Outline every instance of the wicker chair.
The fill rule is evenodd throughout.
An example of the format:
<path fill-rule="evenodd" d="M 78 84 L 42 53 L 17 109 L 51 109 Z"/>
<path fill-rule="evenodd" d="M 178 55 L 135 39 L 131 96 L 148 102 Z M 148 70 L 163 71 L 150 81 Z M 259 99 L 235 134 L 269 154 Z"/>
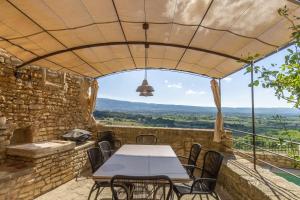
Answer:
<path fill-rule="evenodd" d="M 120 200 L 118 199 L 127 200 L 134 200 L 132 199 L 145 200 L 149 199 L 154 200 L 160 199 L 162 198 L 167 200 L 171 200 L 172 198 L 173 185 L 169 177 L 165 176 L 131 176 L 115 175 L 111 180 L 111 187 L 113 198 L 115 200 Z"/>
<path fill-rule="evenodd" d="M 137 144 L 152 145 L 157 144 L 157 137 L 154 135 L 147 135 L 141 134 L 143 135 L 138 135 L 136 138 L 136 142 Z"/>
<path fill-rule="evenodd" d="M 182 158 L 187 160 L 187 164 L 183 164 L 187 172 L 191 178 L 194 178 L 194 172 L 197 167 L 197 160 L 200 154 L 201 150 L 201 145 L 197 143 L 193 144 L 190 150 L 190 152 L 189 157 L 179 156 L 177 157 Z"/>
<path fill-rule="evenodd" d="M 93 174 L 103 163 L 103 158 L 99 148 L 97 147 L 93 147 L 95 148 L 88 149 L 87 152 Z M 97 190 L 95 198 L 96 199 L 105 187 L 110 187 L 110 183 L 107 181 L 102 181 L 104 182 L 99 181 L 95 181 L 95 182 L 91 189 L 89 194 L 88 199 L 90 199 L 92 193 Z"/>
<path fill-rule="evenodd" d="M 98 143 L 99 147 L 103 157 L 103 160 L 104 162 L 109 159 L 111 155 L 112 155 L 114 151 L 112 150 L 109 142 L 107 141 L 102 141 Z"/>
<path fill-rule="evenodd" d="M 222 163 L 223 157 L 220 153 L 213 151 L 209 151 L 205 153 L 203 166 L 201 176 L 200 178 L 195 178 L 192 185 L 191 186 L 183 185 L 174 185 L 174 191 L 180 200 L 182 196 L 187 195 L 200 195 L 202 194 L 211 195 L 218 199 L 219 199 L 217 194 L 215 192 L 215 188 L 217 181 L 219 171 Z"/>

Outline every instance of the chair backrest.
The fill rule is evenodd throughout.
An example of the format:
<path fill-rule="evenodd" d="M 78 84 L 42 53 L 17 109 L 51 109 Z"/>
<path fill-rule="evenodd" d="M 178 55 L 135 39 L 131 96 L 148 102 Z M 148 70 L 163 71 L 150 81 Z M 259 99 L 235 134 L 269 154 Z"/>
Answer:
<path fill-rule="evenodd" d="M 87 152 L 90 163 L 92 169 L 92 173 L 94 173 L 103 163 L 103 159 L 100 149 L 97 147 L 93 147 L 95 148 L 91 148 L 87 150 Z"/>
<path fill-rule="evenodd" d="M 102 141 L 98 143 L 99 147 L 103 157 L 104 162 L 105 161 L 110 157 L 112 153 L 110 144 L 108 141 Z"/>
<path fill-rule="evenodd" d="M 210 178 L 217 179 L 219 172 L 223 159 L 223 155 L 218 152 L 214 151 L 207 151 L 204 156 L 204 161 L 202 171 L 201 178 Z M 210 182 L 210 184 L 208 187 L 212 190 L 214 190 L 216 183 L 217 182 Z"/>
<path fill-rule="evenodd" d="M 136 143 L 139 144 L 152 145 L 157 143 L 157 137 L 154 135 L 147 135 L 141 134 L 143 135 L 138 135 L 136 138 Z"/>
<path fill-rule="evenodd" d="M 191 148 L 188 160 L 188 165 L 192 165 L 196 166 L 198 157 L 199 157 L 201 150 L 201 145 L 197 143 L 194 143 L 191 147 Z M 188 172 L 189 173 L 191 174 L 189 175 L 193 175 L 195 168 L 187 168 Z"/>
<path fill-rule="evenodd" d="M 114 132 L 109 130 L 110 131 L 101 131 L 97 133 L 97 141 L 98 143 L 102 141 L 108 141 L 110 144 L 111 148 L 114 148 L 115 144 L 114 145 L 115 138 L 115 134 Z"/>
<path fill-rule="evenodd" d="M 172 196 L 173 185 L 171 181 L 168 176 L 148 176 L 144 177 L 140 176 L 131 176 L 115 175 L 111 180 L 111 188 L 114 200 L 118 200 L 120 199 L 124 200 L 141 199 L 145 200 L 149 199 L 153 200 L 154 199 L 160 199 L 165 194 L 165 198 L 163 199 L 170 200 Z M 165 189 L 165 193 L 164 192 Z"/>

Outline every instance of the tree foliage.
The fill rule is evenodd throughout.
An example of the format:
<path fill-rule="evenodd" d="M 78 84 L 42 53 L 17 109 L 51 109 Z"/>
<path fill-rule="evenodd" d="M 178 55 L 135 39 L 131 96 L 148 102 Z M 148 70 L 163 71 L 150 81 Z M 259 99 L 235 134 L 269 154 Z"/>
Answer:
<path fill-rule="evenodd" d="M 292 103 L 296 108 L 300 109 L 300 54 L 298 50 L 300 47 L 300 25 L 296 23 L 300 18 L 296 16 L 290 16 L 288 8 L 286 7 L 278 9 L 278 14 L 283 17 L 287 19 L 291 24 L 290 28 L 292 31 L 291 38 L 294 42 L 295 49 L 287 48 L 287 55 L 285 55 L 285 62 L 281 66 L 277 66 L 277 64 L 272 64 L 268 67 L 260 66 L 254 66 L 253 71 L 258 75 L 258 79 L 253 82 L 253 85 L 256 86 L 260 85 L 264 88 L 273 88 L 278 99 L 283 99 L 290 103 Z M 247 57 L 247 61 L 253 61 L 259 56 L 257 55 Z M 250 65 L 247 69 L 246 73 L 250 73 L 252 69 Z"/>

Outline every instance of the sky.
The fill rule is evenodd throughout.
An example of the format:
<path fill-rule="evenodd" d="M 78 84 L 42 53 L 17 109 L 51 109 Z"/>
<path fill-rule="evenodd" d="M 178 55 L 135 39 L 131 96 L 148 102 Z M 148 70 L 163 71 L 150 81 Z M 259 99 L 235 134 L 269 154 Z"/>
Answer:
<path fill-rule="evenodd" d="M 148 83 L 153 86 L 155 90 L 153 97 L 140 97 L 136 90 L 137 86 L 140 85 L 144 77 L 144 71 L 140 70 L 138 71 L 124 72 L 103 77 L 98 79 L 99 87 L 98 98 L 108 98 L 112 99 L 139 102 L 165 104 L 201 106 L 215 106 L 210 86 L 210 81 L 211 79 L 195 75 L 170 71 L 152 70 L 148 70 Z M 244 75 L 245 70 L 242 70 L 221 80 L 221 85 L 222 107 L 251 107 L 251 89 L 247 86 L 250 82 L 250 74 Z M 292 105 L 287 103 L 283 100 L 279 100 L 275 97 L 273 89 L 267 89 L 260 87 L 255 87 L 255 107 L 292 107 Z M 283 50 L 257 63 L 260 66 L 270 66 L 272 63 L 280 65 L 284 62 L 284 55 L 286 55 L 286 50 Z"/>

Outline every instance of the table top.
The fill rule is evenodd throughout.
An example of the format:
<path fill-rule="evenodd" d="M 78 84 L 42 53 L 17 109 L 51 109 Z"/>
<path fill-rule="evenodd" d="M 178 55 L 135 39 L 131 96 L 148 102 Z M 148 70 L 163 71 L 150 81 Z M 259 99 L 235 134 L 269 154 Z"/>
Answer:
<path fill-rule="evenodd" d="M 173 182 L 186 182 L 190 180 L 188 175 L 183 167 L 180 162 L 172 148 L 168 145 L 123 145 L 120 149 L 107 160 L 93 175 L 93 179 L 98 180 L 109 180 L 115 175 L 142 176 L 167 175 Z"/>

